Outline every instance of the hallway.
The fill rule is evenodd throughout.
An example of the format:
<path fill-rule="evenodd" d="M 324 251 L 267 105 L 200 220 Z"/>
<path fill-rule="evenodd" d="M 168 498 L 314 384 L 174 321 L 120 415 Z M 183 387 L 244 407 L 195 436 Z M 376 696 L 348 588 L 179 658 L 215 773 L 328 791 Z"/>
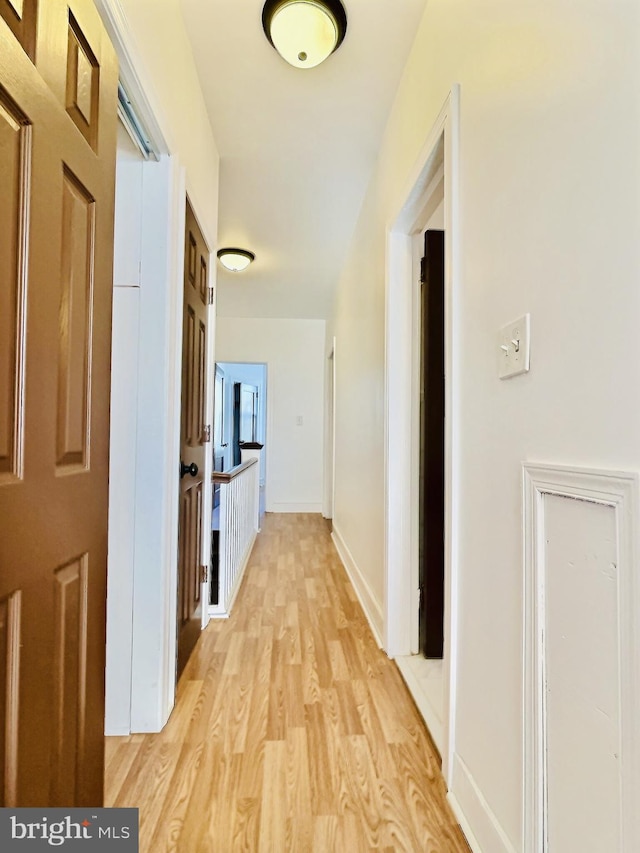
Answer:
<path fill-rule="evenodd" d="M 317 514 L 266 515 L 230 620 L 209 623 L 179 683 L 177 702 L 170 721 L 160 734 L 107 738 L 106 805 L 140 807 L 141 853 L 220 853 L 266 851 L 277 853 L 367 853 L 374 850 L 414 853 L 465 853 L 467 846 L 446 803 L 438 758 L 394 663 L 378 649 L 333 546 L 325 521 Z"/>

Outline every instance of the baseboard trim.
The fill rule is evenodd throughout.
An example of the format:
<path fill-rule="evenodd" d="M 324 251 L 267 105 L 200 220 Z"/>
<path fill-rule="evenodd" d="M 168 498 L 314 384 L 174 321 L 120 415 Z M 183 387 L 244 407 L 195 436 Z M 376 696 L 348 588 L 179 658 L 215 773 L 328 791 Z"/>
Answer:
<path fill-rule="evenodd" d="M 383 648 L 383 613 L 381 605 L 376 599 L 366 579 L 362 573 L 334 522 L 331 537 L 349 578 L 354 588 L 377 643 L 379 647 Z"/>
<path fill-rule="evenodd" d="M 308 513 L 321 514 L 323 506 L 322 502 L 271 502 L 267 511 L 271 513 Z"/>
<path fill-rule="evenodd" d="M 424 690 L 411 665 L 411 656 L 396 656 L 394 659 L 412 697 L 428 729 L 432 739 L 439 752 L 442 753 L 444 743 L 443 724 Z"/>
<path fill-rule="evenodd" d="M 453 768 L 451 789 L 447 796 L 450 805 L 473 852 L 478 853 L 516 853 L 516 849 L 508 838 L 465 764 L 456 753 L 453 759 Z"/>

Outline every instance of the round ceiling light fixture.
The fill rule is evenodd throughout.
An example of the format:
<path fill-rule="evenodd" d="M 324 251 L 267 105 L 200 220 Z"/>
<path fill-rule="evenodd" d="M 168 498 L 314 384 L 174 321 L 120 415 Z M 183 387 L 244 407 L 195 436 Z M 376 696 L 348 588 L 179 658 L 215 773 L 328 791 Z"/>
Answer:
<path fill-rule="evenodd" d="M 228 270 L 234 272 L 242 271 L 248 267 L 250 263 L 255 260 L 255 254 L 247 250 L 236 248 L 225 248 L 218 250 L 217 255 L 222 265 Z"/>
<path fill-rule="evenodd" d="M 320 64 L 340 46 L 346 34 L 347 20 L 345 10 L 340 0 L 266 0 L 262 15 L 263 28 L 267 38 L 280 55 L 291 65 L 298 68 L 311 68 Z"/>

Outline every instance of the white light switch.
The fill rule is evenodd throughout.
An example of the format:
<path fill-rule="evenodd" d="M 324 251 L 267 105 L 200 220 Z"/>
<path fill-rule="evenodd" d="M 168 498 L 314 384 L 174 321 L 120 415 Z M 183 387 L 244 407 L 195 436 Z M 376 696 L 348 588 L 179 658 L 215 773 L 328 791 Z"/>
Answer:
<path fill-rule="evenodd" d="M 530 313 L 506 325 L 500 330 L 498 340 L 498 350 L 499 378 L 504 379 L 530 371 Z"/>
<path fill-rule="evenodd" d="M 303 426 L 303 417 L 302 415 L 298 415 L 296 418 L 296 425 L 299 426 Z"/>

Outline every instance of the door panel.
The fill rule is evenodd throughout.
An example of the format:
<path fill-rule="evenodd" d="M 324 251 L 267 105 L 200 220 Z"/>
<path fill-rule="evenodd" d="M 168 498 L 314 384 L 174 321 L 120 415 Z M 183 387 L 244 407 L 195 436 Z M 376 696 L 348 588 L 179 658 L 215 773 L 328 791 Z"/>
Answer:
<path fill-rule="evenodd" d="M 0 280 L 2 284 L 0 291 L 0 484 L 8 479 L 20 476 L 22 465 L 22 393 L 24 373 L 25 315 L 24 306 L 26 266 L 25 242 L 29 220 L 28 212 L 29 196 L 29 165 L 31 157 L 31 130 L 24 115 L 10 102 L 6 93 L 0 87 L 0 149 L 4 165 L 0 172 L 0 196 L 2 200 L 2 217 L 0 231 Z"/>
<path fill-rule="evenodd" d="M 102 805 L 107 512 L 108 494 L 109 383 L 114 174 L 116 131 L 117 62 L 96 11 L 90 0 L 52 0 L 39 4 L 37 27 L 28 23 L 36 3 L 11 1 L 13 15 L 23 13 L 23 24 L 7 23 L 9 4 L 0 0 L 0 723 L 3 770 L 0 779 L 0 806 Z M 93 56 L 91 89 L 93 148 L 73 120 L 65 101 L 71 25 Z M 28 26 L 38 34 L 30 58 L 24 48 Z M 78 76 L 78 101 L 90 113 L 83 82 Z"/>
<path fill-rule="evenodd" d="M 16 592 L 0 601 L 0 799 L 6 802 L 15 802 L 17 798 L 18 723 L 19 705 L 20 639 L 21 593 Z"/>
<path fill-rule="evenodd" d="M 73 465 L 88 467 L 88 406 L 90 398 L 89 377 L 89 362 L 91 351 L 91 326 L 92 284 L 95 272 L 93 247 L 95 226 L 94 199 L 66 168 L 63 176 L 61 286 L 59 319 L 57 461 L 58 469 Z"/>
<path fill-rule="evenodd" d="M 54 682 L 53 723 L 54 729 L 52 755 L 51 805 L 62 807 L 73 799 L 78 781 L 78 772 L 83 764 L 83 749 L 86 732 L 86 685 L 87 647 L 88 555 L 85 554 L 55 572 L 54 610 Z"/>
<path fill-rule="evenodd" d="M 190 206 L 187 203 L 185 245 L 183 358 L 182 369 L 182 409 L 181 462 L 186 466 L 197 465 L 197 473 L 184 473 L 181 477 L 178 583 L 178 674 L 182 671 L 199 636 L 202 622 L 201 584 L 200 567 L 202 563 L 204 485 L 205 451 L 204 421 L 207 367 L 206 361 L 207 345 L 207 323 L 206 286 L 203 299 L 203 269 L 206 276 L 208 250 Z"/>
<path fill-rule="evenodd" d="M 100 66 L 82 29 L 70 10 L 68 24 L 68 43 L 66 73 L 65 104 L 67 112 L 88 143 L 95 149 L 98 137 L 99 107 L 98 102 Z"/>
<path fill-rule="evenodd" d="M 30 58 L 34 58 L 36 38 L 38 0 L 0 0 L 0 16 L 8 26 L 18 42 Z"/>

